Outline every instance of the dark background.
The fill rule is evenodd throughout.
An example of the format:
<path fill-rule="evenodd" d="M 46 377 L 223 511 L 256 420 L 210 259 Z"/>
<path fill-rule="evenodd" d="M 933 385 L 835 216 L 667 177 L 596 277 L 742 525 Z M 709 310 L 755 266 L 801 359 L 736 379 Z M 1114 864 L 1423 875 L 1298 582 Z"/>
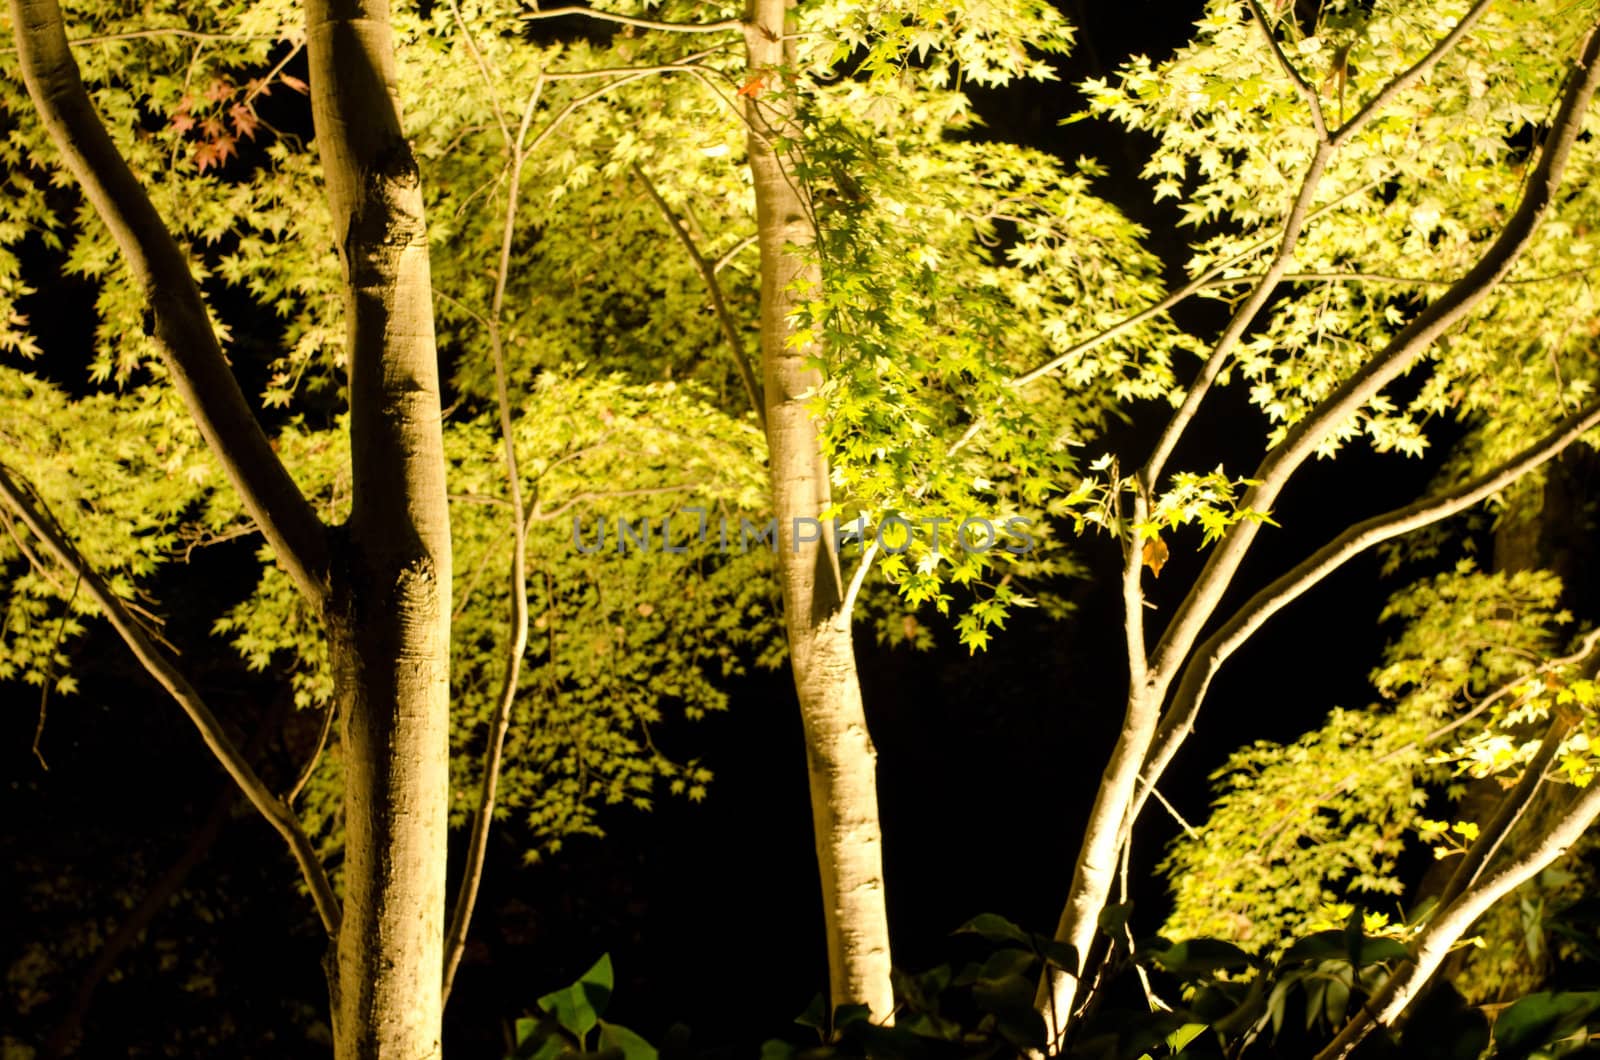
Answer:
<path fill-rule="evenodd" d="M 468 954 L 447 1016 L 447 1054 L 458 1057 L 500 1056 L 505 1021 L 609 952 L 619 975 L 611 1016 L 650 1037 L 682 1020 L 702 1044 L 738 1044 L 744 1054 L 785 1029 L 827 981 L 800 726 L 787 670 L 747 677 L 732 688 L 732 711 L 670 734 L 717 774 L 704 804 L 663 800 L 652 814 L 611 813 L 607 840 L 576 839 L 548 863 L 524 868 L 516 826 L 498 830 Z M 1115 546 L 1103 537 L 1082 546 L 1098 577 L 1068 587 L 1077 611 L 1064 623 L 1021 612 L 989 651 L 971 659 L 945 629 L 933 654 L 859 643 L 865 697 L 879 756 L 888 895 L 897 963 L 914 969 L 940 958 L 948 932 L 978 912 L 997 912 L 1041 932 L 1054 927 L 1089 802 L 1120 722 L 1124 678 Z M 0 864 L 0 958 L 15 965 L 31 943 L 60 960 L 87 966 L 93 952 L 62 952 L 60 924 L 20 912 L 40 908 L 111 927 L 186 847 L 229 789 L 182 718 L 102 631 L 79 645 L 83 692 L 51 702 L 44 771 L 30 754 L 38 691 L 0 685 Z M 297 1055 L 325 1004 L 318 933 L 275 835 L 235 806 L 170 906 L 95 998 L 81 1055 Z M 1204 819 L 1207 774 L 1244 739 L 1293 739 L 1333 705 L 1361 706 L 1384 636 L 1374 620 L 1390 590 L 1370 557 L 1358 560 L 1274 621 L 1217 681 L 1198 729 L 1162 789 L 1187 817 Z M 1129 54 L 1165 55 L 1185 39 L 1202 6 L 1193 0 L 1064 1 L 1080 40 L 1057 83 L 976 94 L 993 136 L 1098 159 L 1111 170 L 1099 189 L 1152 231 L 1151 244 L 1178 273 L 1188 239 L 1138 178 L 1139 139 L 1096 122 L 1057 125 L 1082 104 L 1073 84 L 1109 72 Z M 1415 497 L 1436 464 L 1352 453 L 1309 468 L 1282 505 L 1241 579 L 1240 599 L 1347 522 Z M 199 619 L 176 614 L 168 633 L 218 709 L 242 716 L 281 708 L 273 681 L 249 679 Z M 1176 459 L 1189 466 L 1253 467 L 1263 437 L 1261 418 L 1233 391 L 1216 396 Z M 1175 826 L 1153 805 L 1135 846 L 1136 916 L 1151 931 L 1163 916 L 1163 888 L 1150 874 Z M 209 549 L 181 576 L 226 600 L 244 594 L 238 550 Z M 86 327 L 71 286 L 57 286 L 34 307 L 42 330 L 62 341 Z M 1193 548 L 1178 547 L 1152 594 L 1156 629 L 1197 566 Z M 52 993 L 24 1011 L 0 1014 L 0 1029 L 28 1038 L 55 1020 L 68 999 L 54 980 Z M 1129 456 L 1147 452 L 1161 410 L 1151 409 L 1107 441 Z M 1218 323 L 1200 306 L 1185 322 L 1206 329 Z"/>

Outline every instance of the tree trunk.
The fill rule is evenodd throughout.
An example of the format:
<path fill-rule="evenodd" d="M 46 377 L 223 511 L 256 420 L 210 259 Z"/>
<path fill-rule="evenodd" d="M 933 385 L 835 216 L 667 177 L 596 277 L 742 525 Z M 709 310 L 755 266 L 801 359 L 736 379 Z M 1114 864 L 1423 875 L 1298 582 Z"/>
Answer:
<path fill-rule="evenodd" d="M 777 140 L 793 130 L 794 104 L 780 80 L 793 58 L 792 42 L 783 40 L 790 6 L 785 0 L 752 0 L 747 36 L 749 75 L 753 83 L 745 110 L 750 128 L 748 147 L 756 197 L 761 279 L 760 337 L 771 479 L 781 579 L 791 663 L 804 727 L 814 831 L 822 887 L 832 1006 L 865 1005 L 876 1023 L 890 1022 L 893 1008 L 874 750 L 866 724 L 835 539 L 830 520 L 820 519 L 832 503 L 828 466 L 807 397 L 821 382 L 820 374 L 806 363 L 817 354 L 814 346 L 789 344 L 794 331 L 790 318 L 803 295 L 795 289 L 820 286 L 820 271 L 806 251 L 815 238 L 809 202 L 776 149 Z"/>
<path fill-rule="evenodd" d="M 345 783 L 345 911 L 337 944 L 334 1008 L 335 1054 L 342 1060 L 388 1057 L 416 1060 L 439 1056 L 446 874 L 448 761 L 450 542 L 428 251 L 418 168 L 402 132 L 395 91 L 392 39 L 384 0 L 308 0 L 308 47 L 316 135 L 346 280 L 353 487 L 353 513 L 335 542 L 327 616 L 341 717 Z"/>

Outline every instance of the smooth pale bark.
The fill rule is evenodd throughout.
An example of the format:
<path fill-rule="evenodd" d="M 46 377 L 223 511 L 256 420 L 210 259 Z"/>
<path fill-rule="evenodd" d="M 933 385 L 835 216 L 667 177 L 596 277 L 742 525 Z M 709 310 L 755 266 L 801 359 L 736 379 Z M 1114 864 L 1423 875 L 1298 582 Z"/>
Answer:
<path fill-rule="evenodd" d="M 792 104 L 778 78 L 793 58 L 792 43 L 783 39 L 791 5 L 782 0 L 752 0 L 746 32 L 749 77 L 762 80 L 747 104 L 748 144 L 757 208 L 761 280 L 760 339 L 772 493 L 778 526 L 778 555 L 792 669 L 803 721 L 815 839 L 823 895 L 832 1005 L 865 1004 L 875 1022 L 888 1023 L 894 1011 L 876 786 L 876 755 L 866 724 L 838 557 L 829 520 L 817 541 L 797 541 L 797 520 L 817 520 L 832 503 L 828 466 L 806 397 L 822 382 L 819 373 L 805 363 L 817 353 L 813 345 L 790 345 L 799 287 L 818 288 L 821 275 L 805 250 L 815 239 L 809 202 L 773 145 L 793 121 Z"/>
<path fill-rule="evenodd" d="M 1476 264 L 1302 420 L 1268 453 L 1251 477 L 1257 482 L 1242 499 L 1241 507 L 1266 513 L 1304 462 L 1339 427 L 1418 361 L 1435 342 L 1468 318 L 1507 275 L 1531 242 L 1555 197 L 1600 79 L 1600 37 L 1591 27 L 1516 209 Z M 1155 740 L 1163 721 L 1162 707 L 1173 680 L 1182 672 L 1198 638 L 1232 583 L 1261 526 L 1245 519 L 1226 532 L 1146 660 L 1140 640 L 1133 664 L 1125 723 L 1102 783 L 1075 862 L 1072 884 L 1054 937 L 1086 956 L 1098 930 L 1098 916 L 1107 904 L 1122 847 L 1146 791 L 1159 780 L 1160 768 L 1176 746 Z M 1081 971 L 1050 966 L 1041 980 L 1035 1004 L 1047 1023 L 1049 1052 L 1059 1051 L 1072 1021 Z M 1128 559 L 1130 645 L 1142 636 L 1140 562 L 1134 549 Z M 1460 24 L 1421 62 L 1388 86 L 1357 116 L 1376 114 L 1379 103 L 1460 37 L 1465 27 Z M 1192 402 L 1181 409 L 1156 449 L 1158 458 L 1170 451 L 1195 409 Z M 1186 732 L 1193 719 L 1182 702 L 1166 714 L 1171 732 Z M 1349 135 L 1343 130 L 1330 136 L 1335 147 Z"/>
<path fill-rule="evenodd" d="M 447 848 L 449 611 L 451 555 L 428 251 L 418 168 L 402 130 L 396 93 L 392 37 L 386 3 L 309 0 L 307 41 L 315 131 L 346 280 L 353 491 L 351 519 L 335 542 L 328 621 L 341 718 L 345 787 L 345 907 L 338 943 L 334 1009 L 335 1055 L 342 1060 L 388 1057 L 418 1060 L 439 1056 Z"/>

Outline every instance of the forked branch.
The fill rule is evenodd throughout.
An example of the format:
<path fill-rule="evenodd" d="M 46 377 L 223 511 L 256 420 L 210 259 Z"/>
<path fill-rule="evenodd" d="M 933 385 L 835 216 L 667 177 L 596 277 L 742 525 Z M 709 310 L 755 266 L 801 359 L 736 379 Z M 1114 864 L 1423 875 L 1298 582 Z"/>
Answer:
<path fill-rule="evenodd" d="M 1456 487 L 1355 524 L 1250 598 L 1188 659 L 1172 702 L 1164 714 L 1143 773 L 1146 788 L 1157 783 L 1184 739 L 1191 732 L 1211 682 L 1223 664 L 1278 612 L 1316 586 L 1354 557 L 1379 544 L 1452 517 L 1493 496 L 1568 449 L 1586 433 L 1600 426 L 1600 401 L 1569 417 L 1547 436 L 1507 462 Z M 1142 808 L 1143 798 L 1133 809 L 1124 830 L 1130 829 Z"/>

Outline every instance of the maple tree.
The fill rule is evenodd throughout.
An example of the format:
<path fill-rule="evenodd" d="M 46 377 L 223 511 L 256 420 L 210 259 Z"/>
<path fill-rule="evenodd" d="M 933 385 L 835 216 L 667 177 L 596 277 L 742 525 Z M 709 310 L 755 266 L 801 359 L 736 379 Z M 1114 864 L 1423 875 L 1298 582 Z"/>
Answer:
<path fill-rule="evenodd" d="M 1364 549 L 1440 524 L 1530 477 L 1593 430 L 1589 238 L 1596 39 L 1552 4 L 1321 4 L 1314 13 L 1216 0 L 1179 54 L 1087 85 L 1090 113 L 1154 135 L 1148 176 L 1198 230 L 1186 281 L 1170 292 L 1142 231 L 1096 193 L 1100 168 L 978 138 L 966 87 L 1046 79 L 1073 31 L 1048 5 L 758 4 L 747 11 L 693 4 L 538 10 L 486 0 L 391 12 L 381 5 L 257 3 L 145 8 L 13 0 L 14 73 L 0 89 L 9 128 L 0 279 L 7 605 L 0 675 L 70 694 L 72 645 L 98 614 L 185 711 L 257 812 L 285 839 L 329 939 L 335 1055 L 437 1054 L 441 1010 L 464 954 L 493 823 L 517 816 L 526 858 L 559 854 L 564 837 L 600 832 L 603 806 L 704 796 L 711 769 L 658 751 L 652 726 L 725 708 L 730 675 L 789 659 L 804 726 L 833 1003 L 889 1023 L 895 1009 L 874 758 L 852 640 L 859 624 L 892 641 L 932 639 L 918 608 L 944 613 L 968 651 L 986 647 L 1019 606 L 1051 609 L 1073 531 L 1108 530 L 1121 546 L 1129 682 L 1124 724 L 1091 812 L 1036 996 L 1037 1049 L 1066 1051 L 1100 977 L 1134 941 L 1107 912 L 1126 880 L 1134 825 L 1192 726 L 1217 669 L 1274 615 Z M 1393 929 L 1410 947 L 1326 1047 L 1332 1058 L 1398 1017 L 1472 923 L 1556 857 L 1591 822 L 1588 656 L 1559 644 L 1553 581 L 1461 568 L 1397 596 L 1391 611 L 1411 622 L 1377 681 L 1394 712 L 1340 712 L 1298 745 L 1246 749 L 1210 822 L 1172 847 L 1176 928 L 1279 952 L 1330 917 L 1324 899 L 1395 891 L 1401 840 L 1458 836 L 1463 869 L 1431 916 Z M 250 669 L 276 671 L 319 731 L 287 784 L 268 784 L 172 657 L 144 591 L 191 550 L 261 533 L 253 590 L 214 621 Z M 1284 491 L 1309 461 L 1365 440 L 1383 453 L 1423 454 L 1430 419 L 1473 425 L 1434 491 L 1400 510 L 1355 520 L 1229 615 L 1220 609 Z M 1213 389 L 1242 385 L 1267 421 L 1263 461 L 1250 473 L 1181 468 L 1186 438 Z M 21 310 L 41 269 L 25 242 L 96 291 L 94 340 L 82 363 L 43 345 Z M 626 547 L 620 520 L 661 528 L 688 513 L 775 525 L 775 550 L 728 551 L 702 532 L 679 554 Z M 1487 821 L 1438 822 L 1417 812 L 1417 793 L 1454 770 L 1518 778 Z M 1552 762 L 1578 792 L 1493 862 Z M 1189 527 L 1211 551 L 1169 613 L 1152 614 L 1146 588 L 1171 584 Z M 1107 449 L 1106 426 L 1172 409 L 1143 460 Z M 1226 319 L 1213 335 L 1178 327 L 1169 312 L 1196 298 L 1221 299 Z M 966 525 L 1028 525 L 1031 548 L 972 547 Z M 446 825 L 468 830 L 460 890 L 445 900 Z M 1503 628 L 1463 656 L 1452 637 L 1487 614 Z M 1261 791 L 1300 792 L 1300 806 L 1262 825 Z M 1240 872 L 1262 866 L 1273 885 L 1241 893 Z M 1325 806 L 1360 826 L 1330 835 Z"/>

